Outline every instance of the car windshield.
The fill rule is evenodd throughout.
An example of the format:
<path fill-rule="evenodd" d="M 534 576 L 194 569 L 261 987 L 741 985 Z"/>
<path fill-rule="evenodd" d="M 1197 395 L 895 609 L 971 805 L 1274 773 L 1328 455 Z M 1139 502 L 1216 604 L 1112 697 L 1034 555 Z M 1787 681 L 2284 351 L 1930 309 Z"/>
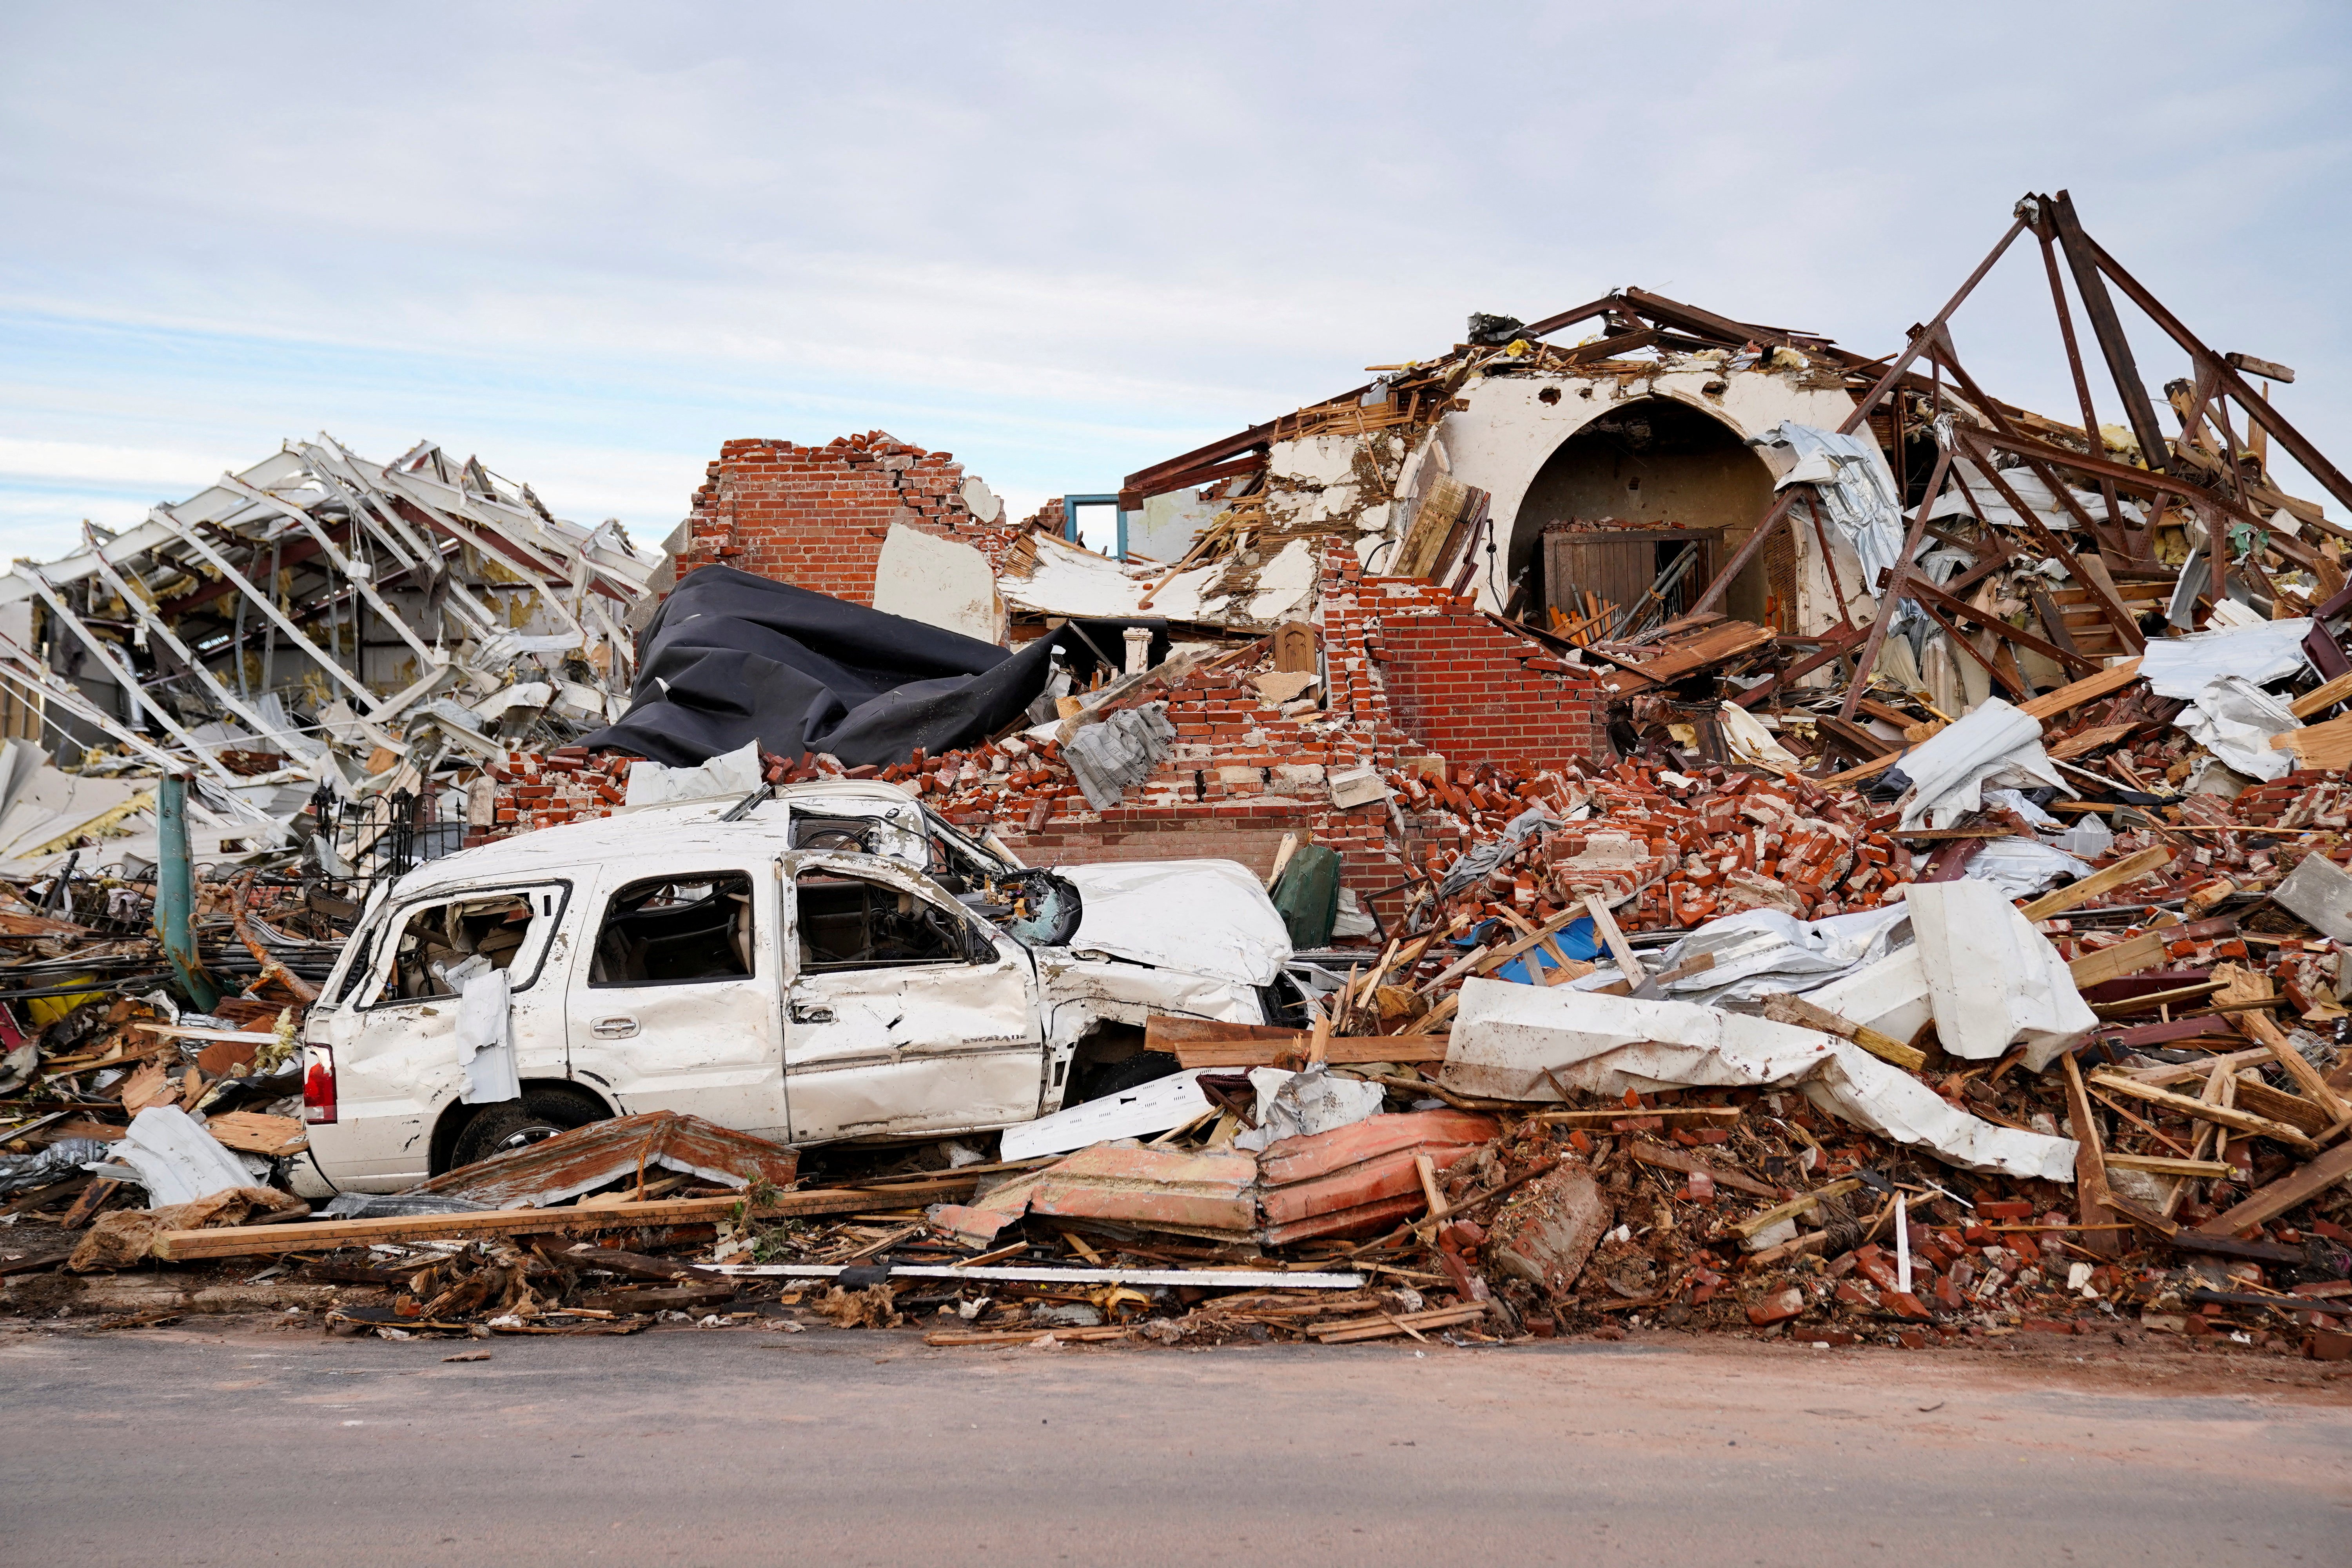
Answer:
<path fill-rule="evenodd" d="M 951 857 L 969 863 L 963 868 L 969 874 L 990 878 L 1004 876 L 1019 869 L 1003 858 L 954 826 L 928 805 L 919 806 L 928 827 L 940 839 Z"/>

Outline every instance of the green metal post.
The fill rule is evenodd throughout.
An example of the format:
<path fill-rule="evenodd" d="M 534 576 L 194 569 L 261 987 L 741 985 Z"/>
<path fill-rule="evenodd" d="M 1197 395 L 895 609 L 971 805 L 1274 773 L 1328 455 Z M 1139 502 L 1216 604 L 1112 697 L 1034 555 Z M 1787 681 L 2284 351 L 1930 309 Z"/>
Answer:
<path fill-rule="evenodd" d="M 194 936 L 194 876 L 187 826 L 186 805 L 187 778 L 171 774 L 161 781 L 158 792 L 159 857 L 156 908 L 164 948 L 184 994 L 200 1009 L 208 1012 L 218 1003 L 219 994 L 201 967 Z"/>

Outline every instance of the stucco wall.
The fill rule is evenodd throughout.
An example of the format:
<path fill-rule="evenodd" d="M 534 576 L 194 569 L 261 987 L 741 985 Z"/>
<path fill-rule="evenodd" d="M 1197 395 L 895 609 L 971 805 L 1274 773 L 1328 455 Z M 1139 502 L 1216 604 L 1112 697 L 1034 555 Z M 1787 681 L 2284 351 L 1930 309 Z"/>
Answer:
<path fill-rule="evenodd" d="M 1674 400 L 1721 421 L 1745 441 L 1785 419 L 1833 430 L 1852 412 L 1852 398 L 1842 390 L 1810 387 L 1787 373 L 1705 367 L 1631 377 L 1584 378 L 1518 374 L 1473 379 L 1459 395 L 1469 406 L 1445 414 L 1437 429 L 1455 479 L 1490 492 L 1496 541 L 1510 541 L 1531 484 L 1564 441 L 1601 416 L 1648 396 Z M 1799 624 L 1811 626 L 1836 618 L 1809 528 L 1800 531 Z M 1479 582 L 1481 608 L 1498 609 L 1508 581 L 1498 570 L 1494 588 Z M 1417 464 L 1429 460 L 1427 440 L 1404 463 L 1398 489 L 1411 490 Z M 1727 524 L 1726 547 L 1735 550 L 1753 520 L 1753 512 Z M 1680 521 L 1713 527 L 1717 518 L 1683 517 Z M 1541 395 L 1547 388 L 1558 388 L 1558 400 L 1546 404 Z M 1848 571 L 1843 584 L 1851 593 L 1857 585 Z"/>

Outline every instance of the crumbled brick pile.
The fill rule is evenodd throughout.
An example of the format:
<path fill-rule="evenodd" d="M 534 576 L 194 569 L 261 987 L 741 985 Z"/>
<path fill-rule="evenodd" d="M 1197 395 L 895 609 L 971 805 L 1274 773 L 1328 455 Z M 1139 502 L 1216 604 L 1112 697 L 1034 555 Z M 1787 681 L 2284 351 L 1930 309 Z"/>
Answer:
<path fill-rule="evenodd" d="M 1893 813 L 1871 814 L 1861 795 L 1828 791 L 1797 776 L 1773 779 L 1707 763 L 1685 773 L 1635 758 L 1605 768 L 1571 765 L 1527 778 L 1491 765 L 1396 773 L 1391 783 L 1420 811 L 1451 814 L 1470 843 L 1491 842 L 1520 812 L 1539 805 L 1564 824 L 1537 836 L 1454 900 L 1455 916 L 1474 916 L 1487 903 L 1507 901 L 1520 916 L 1538 921 L 1593 893 L 1611 900 L 1634 894 L 1615 914 L 1628 931 L 1688 927 L 1748 908 L 1775 908 L 1806 921 L 1876 906 L 1917 874 L 1910 851 L 1886 835 Z M 1457 850 L 1431 856 L 1426 869 L 1436 879 L 1452 865 Z"/>

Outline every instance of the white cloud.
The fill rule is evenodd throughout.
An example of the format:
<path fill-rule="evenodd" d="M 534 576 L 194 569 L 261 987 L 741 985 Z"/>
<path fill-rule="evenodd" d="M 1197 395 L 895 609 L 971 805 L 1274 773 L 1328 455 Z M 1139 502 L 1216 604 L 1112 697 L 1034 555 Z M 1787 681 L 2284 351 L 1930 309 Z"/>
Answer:
<path fill-rule="evenodd" d="M 0 359 L 1 516 L 77 482 L 93 492 L 202 479 L 319 426 L 386 454 L 428 434 L 529 481 L 561 512 L 667 531 L 722 438 L 758 433 L 814 441 L 873 426 L 958 456 L 1022 510 L 1360 380 L 1361 365 L 1443 350 L 1473 309 L 1536 316 L 1630 282 L 1734 315 L 1818 330 L 1874 354 L 1934 310 L 2000 230 L 2017 195 L 2071 184 L 2093 232 L 2214 344 L 2284 359 L 2305 372 L 2282 403 L 2321 445 L 2352 449 L 2352 343 L 2333 259 L 2346 247 L 2347 14 L 2313 5 L 2213 16 L 2185 0 L 2118 8 L 1988 4 L 1958 28 L 1941 13 L 1662 2 L 1643 8 L 1243 7 L 1088 13 L 847 8 L 406 5 L 392 13 L 226 5 L 123 14 L 20 4 L 0 18 Z M 1969 368 L 1998 393 L 2059 414 L 2074 405 L 2033 246 L 2027 241 L 1955 322 Z M 2177 357 L 2139 325 L 2150 381 L 2177 374 Z"/>

